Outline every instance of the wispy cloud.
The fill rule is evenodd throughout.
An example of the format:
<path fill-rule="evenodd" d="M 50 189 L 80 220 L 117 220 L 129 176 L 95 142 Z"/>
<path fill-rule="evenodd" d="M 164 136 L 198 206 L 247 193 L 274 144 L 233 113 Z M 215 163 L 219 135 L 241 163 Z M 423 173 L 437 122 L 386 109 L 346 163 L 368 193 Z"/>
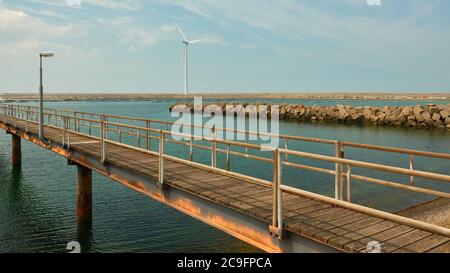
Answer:
<path fill-rule="evenodd" d="M 240 48 L 243 49 L 247 50 L 256 48 L 256 45 L 251 43 L 245 42 L 240 44 Z"/>
<path fill-rule="evenodd" d="M 23 11 L 18 10 L 4 9 L 0 9 L 0 32 L 6 32 L 10 33 L 12 32 L 16 35 L 20 34 L 21 35 L 33 36 L 43 38 L 47 38 L 64 37 L 73 36 L 76 31 L 74 31 L 74 25 L 71 23 L 63 25 L 56 25 L 48 23 L 38 17 L 34 17 Z"/>
<path fill-rule="evenodd" d="M 135 0 L 81 0 L 81 6 L 88 5 L 100 7 L 110 9 L 133 10 L 140 10 L 143 5 L 143 1 Z M 47 5 L 57 6 L 62 7 L 73 8 L 73 5 L 69 5 L 67 0 L 29 0 L 32 2 Z"/>

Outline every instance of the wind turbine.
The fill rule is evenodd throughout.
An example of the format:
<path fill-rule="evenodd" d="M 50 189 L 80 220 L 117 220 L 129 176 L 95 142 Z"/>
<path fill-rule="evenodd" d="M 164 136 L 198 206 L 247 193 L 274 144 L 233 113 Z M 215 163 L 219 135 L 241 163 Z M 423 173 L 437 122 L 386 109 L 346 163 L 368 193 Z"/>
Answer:
<path fill-rule="evenodd" d="M 185 74 L 184 83 L 184 93 L 186 97 L 188 94 L 188 47 L 190 44 L 194 44 L 202 42 L 207 40 L 210 38 L 205 38 L 194 40 L 189 40 L 182 30 L 179 26 L 178 24 L 175 24 L 177 29 L 183 38 L 182 43 L 185 45 L 182 60 L 182 64 L 184 63 Z"/>

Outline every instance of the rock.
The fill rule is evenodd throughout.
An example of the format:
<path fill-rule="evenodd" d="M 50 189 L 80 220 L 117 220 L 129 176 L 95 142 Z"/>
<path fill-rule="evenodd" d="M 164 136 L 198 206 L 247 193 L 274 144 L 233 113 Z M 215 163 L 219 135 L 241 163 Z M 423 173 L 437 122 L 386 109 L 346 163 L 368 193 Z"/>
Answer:
<path fill-rule="evenodd" d="M 432 119 L 435 121 L 440 121 L 441 119 L 441 115 L 439 113 L 435 113 L 432 115 Z"/>
<path fill-rule="evenodd" d="M 450 125 L 450 117 L 447 117 L 444 122 L 446 126 L 447 125 Z"/>
<path fill-rule="evenodd" d="M 364 115 L 362 114 L 354 114 L 351 116 L 351 120 L 355 122 L 359 122 L 364 120 Z"/>
<path fill-rule="evenodd" d="M 429 111 L 431 115 L 432 114 L 439 113 L 440 110 L 439 107 L 436 107 L 432 106 L 434 107 L 429 107 Z"/>
<path fill-rule="evenodd" d="M 431 119 L 431 117 L 432 117 L 428 111 L 426 111 L 421 114 L 421 115 L 425 121 L 426 120 Z"/>
<path fill-rule="evenodd" d="M 384 112 L 380 112 L 378 116 L 378 118 L 382 123 L 385 119 L 386 115 Z"/>
<path fill-rule="evenodd" d="M 424 123 L 429 127 L 433 127 L 434 126 L 434 122 L 430 117 L 429 119 L 425 119 Z"/>
<path fill-rule="evenodd" d="M 414 127 L 418 124 L 413 120 L 408 120 L 407 122 L 407 126 L 412 127 Z"/>
<path fill-rule="evenodd" d="M 279 114 L 280 119 L 306 120 L 315 121 L 344 121 L 354 123 L 361 123 L 382 124 L 399 126 L 431 128 L 450 128 L 450 104 L 446 105 L 438 105 L 432 104 L 424 106 L 420 105 L 399 107 L 399 106 L 372 107 L 368 106 L 361 107 L 347 106 L 341 104 L 334 106 L 318 106 L 320 105 L 307 106 L 300 104 L 281 104 L 275 114 Z M 218 109 L 217 111 L 231 111 L 248 116 L 251 114 L 270 115 L 272 111 L 270 105 L 263 103 L 259 104 L 239 103 L 213 103 L 200 106 L 195 106 L 197 111 L 201 111 L 205 112 Z M 169 111 L 194 111 L 194 105 L 191 103 L 177 103 L 170 106 Z M 216 105 L 216 109 L 212 107 Z"/>
<path fill-rule="evenodd" d="M 440 121 L 433 121 L 433 126 L 435 127 L 439 127 L 443 125 L 443 122 L 439 120 Z"/>
<path fill-rule="evenodd" d="M 365 109 L 363 112 L 363 114 L 366 120 L 370 120 L 371 116 L 375 115 L 374 114 L 374 111 L 369 109 Z"/>
<path fill-rule="evenodd" d="M 401 115 L 397 117 L 396 122 L 400 123 L 402 125 L 406 123 L 407 119 L 403 116 L 401 116 Z"/>
<path fill-rule="evenodd" d="M 440 111 L 440 114 L 442 117 L 444 119 L 448 117 L 450 117 L 450 110 L 444 110 Z"/>
<path fill-rule="evenodd" d="M 425 111 L 419 104 L 417 107 L 416 105 L 413 109 L 413 113 L 417 116 L 421 114 L 421 113 Z"/>

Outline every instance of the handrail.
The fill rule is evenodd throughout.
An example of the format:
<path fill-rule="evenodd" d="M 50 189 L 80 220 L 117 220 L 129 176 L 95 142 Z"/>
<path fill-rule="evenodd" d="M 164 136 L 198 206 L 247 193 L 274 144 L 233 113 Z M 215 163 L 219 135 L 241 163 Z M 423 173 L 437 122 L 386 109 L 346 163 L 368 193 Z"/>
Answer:
<path fill-rule="evenodd" d="M 450 182 L 450 175 L 445 175 L 427 172 L 407 169 L 403 168 L 379 164 L 340 158 L 333 157 L 315 154 L 297 151 L 288 150 L 284 149 L 279 149 L 279 152 L 283 154 L 287 154 L 301 157 L 319 160 L 335 163 L 343 164 L 375 170 L 395 173 L 407 175 L 411 175 L 419 177 L 431 179 L 439 181 Z"/>
<path fill-rule="evenodd" d="M 450 154 L 415 150 L 402 148 L 398 148 L 376 145 L 359 143 L 344 141 L 340 145 L 350 147 L 391 152 L 412 155 L 431 157 L 446 159 L 450 159 Z M 280 134 L 279 135 L 270 133 L 261 132 L 245 131 L 235 129 L 215 127 L 216 130 L 228 131 L 241 134 L 261 135 L 274 137 L 278 137 L 281 139 L 294 140 L 327 144 L 335 144 L 339 141 L 319 138 L 313 138 Z M 128 120 L 142 121 L 170 125 L 177 124 L 183 126 L 188 124 L 144 118 L 107 114 L 103 114 L 70 110 L 65 110 L 45 108 L 47 110 L 53 110 L 71 113 L 77 113 L 87 115 L 92 115 L 100 117 L 103 115 L 108 118 L 108 117 Z M 196 128 L 202 128 L 213 129 L 210 126 L 190 125 Z M 37 106 L 19 106 L 24 107 L 39 109 Z M 6 104 L 6 106 L 11 105 L 13 104 Z"/>
<path fill-rule="evenodd" d="M 101 141 L 101 162 L 107 161 L 106 143 L 122 146 L 139 151 L 145 152 L 159 157 L 159 168 L 158 180 L 160 184 L 164 185 L 164 160 L 170 160 L 237 178 L 268 187 L 273 188 L 273 218 L 271 230 L 275 235 L 281 237 L 280 231 L 283 227 L 281 191 L 287 191 L 300 193 L 324 200 L 329 203 L 331 199 L 343 206 L 357 210 L 363 210 L 376 215 L 382 215 L 388 219 L 414 225 L 428 230 L 448 234 L 448 229 L 437 228 L 429 225 L 418 224 L 410 219 L 405 220 L 396 216 L 388 217 L 389 213 L 385 213 L 350 203 L 351 199 L 351 179 L 397 188 L 404 190 L 432 195 L 445 198 L 450 198 L 450 193 L 441 191 L 417 187 L 412 184 L 414 176 L 444 182 L 450 182 L 450 175 L 421 171 L 412 169 L 412 155 L 448 159 L 450 159 L 450 154 L 438 153 L 357 143 L 288 136 L 296 140 L 302 140 L 336 145 L 336 152 L 335 157 L 293 150 L 286 148 L 272 148 L 272 158 L 262 157 L 247 154 L 247 149 L 271 148 L 263 145 L 220 139 L 216 138 L 215 133 L 217 129 L 213 127 L 213 136 L 200 136 L 152 128 L 148 124 L 158 122 L 168 124 L 175 124 L 169 122 L 109 115 L 92 114 L 86 112 L 64 111 L 48 109 L 45 116 L 56 121 L 56 125 L 48 125 L 54 128 L 63 128 L 63 144 L 67 143 L 70 147 L 70 134 L 77 134 L 92 137 Z M 291 167 L 334 175 L 336 179 L 336 193 L 334 199 L 282 185 L 282 166 Z M 343 146 L 399 153 L 409 154 L 409 168 L 404 168 L 344 158 Z M 273 164 L 273 182 L 230 171 L 230 154 L 268 162 Z M 395 173 L 410 176 L 410 185 L 358 175 L 351 173 L 351 166 L 386 172 Z M 24 120 L 28 129 L 28 122 L 36 124 L 36 120 L 29 120 L 29 115 L 38 113 L 22 106 L 18 108 L 10 105 L 0 105 L 0 116 L 14 117 L 14 127 L 17 120 Z M 169 142 L 190 147 L 190 160 L 183 159 L 164 153 L 164 142 Z M 287 156 L 299 157 L 334 163 L 337 167 L 333 170 L 296 163 L 288 160 Z M 108 138 L 108 131 L 135 134 L 138 138 L 138 147 L 132 145 L 114 141 Z M 194 147 L 211 151 L 211 166 L 192 161 L 192 151 Z M 147 142 L 147 149 L 140 148 L 139 141 L 142 137 L 148 139 L 159 139 L 159 145 L 158 152 L 154 152 Z M 146 127 L 109 121 L 111 117 L 119 117 L 128 120 L 139 120 L 146 121 Z M 227 153 L 227 170 L 216 167 L 217 152 Z M 100 136 L 93 135 L 90 129 L 88 135 L 80 132 L 78 124 L 100 129 Z M 343 177 L 347 177 L 347 202 L 343 197 Z M 169 135 L 180 137 L 189 140 L 185 142 L 165 138 Z M 201 140 L 211 143 L 211 147 L 192 143 L 195 140 Z M 231 150 L 230 146 L 245 148 L 246 154 Z M 98 116 L 100 120 L 84 117 L 79 115 L 85 115 Z M 227 149 L 218 148 L 217 144 L 227 145 Z M 124 128 L 134 130 L 129 132 L 120 131 Z M 63 121 L 63 127 L 58 127 L 58 121 Z M 70 127 L 71 121 L 75 126 L 74 131 Z M 67 115 L 62 113 L 72 113 L 75 115 Z M 347 165 L 347 172 L 343 169 Z M 91 124 L 91 123 L 100 124 L 100 126 Z M 90 124 L 82 124 L 86 121 Z M 141 131 L 147 133 L 141 135 Z M 155 136 L 150 133 L 159 134 Z M 284 160 L 282 155 L 286 156 Z"/>

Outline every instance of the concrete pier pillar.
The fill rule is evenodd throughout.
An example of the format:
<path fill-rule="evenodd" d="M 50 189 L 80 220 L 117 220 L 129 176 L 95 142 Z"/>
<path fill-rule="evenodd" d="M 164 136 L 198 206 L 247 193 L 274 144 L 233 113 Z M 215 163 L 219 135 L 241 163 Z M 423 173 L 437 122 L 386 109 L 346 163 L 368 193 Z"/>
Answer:
<path fill-rule="evenodd" d="M 78 174 L 77 175 L 78 179 L 77 192 L 77 218 L 79 224 L 87 224 L 92 223 L 92 170 L 80 165 L 77 165 Z"/>
<path fill-rule="evenodd" d="M 15 165 L 21 165 L 21 138 L 18 136 L 14 134 L 11 134 L 12 138 L 12 164 Z"/>

